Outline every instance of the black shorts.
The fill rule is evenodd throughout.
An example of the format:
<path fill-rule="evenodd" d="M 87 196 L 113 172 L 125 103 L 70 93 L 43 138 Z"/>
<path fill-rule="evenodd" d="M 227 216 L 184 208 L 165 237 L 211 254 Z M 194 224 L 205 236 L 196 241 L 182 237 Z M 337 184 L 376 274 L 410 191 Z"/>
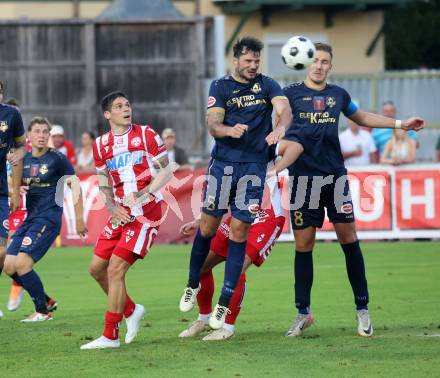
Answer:
<path fill-rule="evenodd" d="M 331 223 L 349 223 L 354 222 L 353 206 L 349 186 L 348 178 L 346 174 L 338 174 L 340 175 L 318 176 L 291 176 L 289 182 L 289 189 L 291 190 L 290 209 L 291 222 L 293 230 L 304 229 L 311 226 L 321 228 L 323 224 L 325 216 L 325 209 Z"/>

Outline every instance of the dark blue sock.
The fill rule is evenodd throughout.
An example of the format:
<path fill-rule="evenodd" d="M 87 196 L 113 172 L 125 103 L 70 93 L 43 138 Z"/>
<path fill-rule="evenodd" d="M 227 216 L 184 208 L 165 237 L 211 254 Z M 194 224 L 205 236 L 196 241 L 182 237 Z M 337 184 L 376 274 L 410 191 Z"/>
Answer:
<path fill-rule="evenodd" d="M 210 249 L 210 245 L 212 237 L 206 237 L 202 236 L 199 228 L 193 243 L 190 260 L 188 286 L 194 289 L 198 287 L 200 282 L 200 274 L 202 266 L 205 261 Z"/>
<path fill-rule="evenodd" d="M 36 311 L 42 313 L 47 313 L 45 294 L 42 282 L 37 273 L 33 269 L 31 271 L 23 275 L 19 276 L 21 283 L 26 291 L 28 292 L 31 298 L 34 303 Z"/>
<path fill-rule="evenodd" d="M 366 277 L 365 272 L 365 267 L 362 253 L 359 245 L 359 241 L 347 244 L 341 244 L 345 256 L 347 273 L 354 295 L 355 302 L 357 310 L 368 308 L 369 297 Z"/>
<path fill-rule="evenodd" d="M 312 251 L 302 252 L 296 251 L 295 258 L 294 266 L 295 282 L 295 303 L 296 307 L 301 314 L 309 314 L 310 300 L 311 290 L 313 282 L 313 262 Z"/>
<path fill-rule="evenodd" d="M 232 296 L 237 285 L 239 278 L 241 274 L 245 257 L 246 251 L 246 241 L 242 242 L 236 242 L 229 239 L 228 253 L 225 265 L 224 285 L 222 289 L 219 304 L 223 306 L 229 307 L 229 303 Z"/>

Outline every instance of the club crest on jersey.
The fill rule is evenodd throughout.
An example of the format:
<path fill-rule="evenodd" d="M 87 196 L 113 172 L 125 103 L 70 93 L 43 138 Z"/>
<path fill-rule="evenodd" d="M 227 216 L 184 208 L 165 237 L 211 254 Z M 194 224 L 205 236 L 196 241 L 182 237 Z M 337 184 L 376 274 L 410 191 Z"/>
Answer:
<path fill-rule="evenodd" d="M 39 168 L 39 164 L 31 164 L 30 169 L 30 176 L 33 177 L 37 176 L 38 174 Z"/>
<path fill-rule="evenodd" d="M 116 156 L 111 159 L 106 159 L 106 163 L 108 170 L 115 170 L 129 166 L 133 166 L 142 163 L 143 153 L 143 151 L 135 151 L 131 153 L 130 152 Z"/>
<path fill-rule="evenodd" d="M 131 146 L 135 147 L 139 147 L 140 146 L 142 142 L 140 137 L 134 137 L 131 141 L 131 143 L 130 141 Z"/>
<path fill-rule="evenodd" d="M 324 97 L 320 96 L 316 96 L 314 97 L 313 98 L 313 107 L 315 111 L 321 111 L 325 109 L 325 104 Z"/>
<path fill-rule="evenodd" d="M 331 108 L 335 106 L 336 104 L 335 98 L 333 97 L 327 97 L 326 100 L 326 105 Z"/>
<path fill-rule="evenodd" d="M 5 132 L 8 130 L 8 126 L 9 127 L 7 122 L 5 121 L 0 121 L 0 130 L 1 132 Z"/>
<path fill-rule="evenodd" d="M 251 91 L 252 92 L 256 94 L 260 92 L 261 92 L 261 87 L 259 83 L 255 83 L 252 88 Z"/>
<path fill-rule="evenodd" d="M 207 106 L 209 107 L 213 107 L 211 106 L 215 105 L 216 101 L 215 97 L 211 96 L 208 97 Z"/>
<path fill-rule="evenodd" d="M 48 165 L 46 164 L 42 164 L 39 170 L 39 171 L 42 175 L 46 175 L 44 174 L 48 173 Z"/>

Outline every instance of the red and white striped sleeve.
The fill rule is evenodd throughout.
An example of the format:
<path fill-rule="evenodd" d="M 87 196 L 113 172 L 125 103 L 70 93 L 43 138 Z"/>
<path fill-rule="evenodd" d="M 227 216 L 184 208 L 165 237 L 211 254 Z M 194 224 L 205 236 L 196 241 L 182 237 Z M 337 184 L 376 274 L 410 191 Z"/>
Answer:
<path fill-rule="evenodd" d="M 167 155 L 166 147 L 164 143 L 158 133 L 149 126 L 142 126 L 143 130 L 142 134 L 144 143 L 146 147 L 147 156 L 153 160 L 158 160 L 163 157 Z"/>
<path fill-rule="evenodd" d="M 93 144 L 93 154 L 95 166 L 97 170 L 102 170 L 106 168 L 105 162 L 104 161 L 102 157 L 102 153 L 101 149 L 102 147 L 101 140 L 102 136 L 98 136 L 95 140 Z"/>

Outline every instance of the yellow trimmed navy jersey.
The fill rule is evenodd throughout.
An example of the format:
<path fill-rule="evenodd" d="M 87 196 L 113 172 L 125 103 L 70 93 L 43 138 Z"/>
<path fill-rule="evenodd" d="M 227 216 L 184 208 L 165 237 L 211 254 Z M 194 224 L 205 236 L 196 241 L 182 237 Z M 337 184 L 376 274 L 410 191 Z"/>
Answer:
<path fill-rule="evenodd" d="M 8 196 L 7 174 L 6 157 L 11 147 L 13 147 L 15 138 L 23 136 L 25 132 L 24 129 L 22 118 L 19 111 L 15 107 L 7 105 L 0 104 L 0 196 Z"/>
<path fill-rule="evenodd" d="M 62 209 L 58 204 L 62 204 L 63 200 L 63 191 L 64 185 L 63 176 L 70 176 L 74 174 L 74 170 L 71 164 L 65 156 L 60 152 L 54 149 L 50 148 L 45 154 L 39 157 L 34 157 L 31 152 L 26 153 L 23 162 L 23 177 L 22 179 L 23 185 L 30 186 L 26 196 L 26 203 L 28 214 L 25 222 L 30 222 L 38 218 L 41 218 L 55 224 L 61 223 Z"/>
<path fill-rule="evenodd" d="M 262 162 L 267 163 L 269 159 L 269 147 L 265 139 L 272 130 L 272 100 L 278 97 L 285 98 L 282 89 L 276 81 L 259 73 L 251 82 L 245 83 L 239 82 L 229 75 L 212 82 L 210 87 L 207 108 L 207 112 L 224 112 L 224 125 L 232 127 L 239 123 L 248 125 L 248 129 L 242 137 L 238 139 L 228 137 L 215 139 L 215 145 L 212 152 L 212 158 L 227 162 Z"/>
<path fill-rule="evenodd" d="M 293 115 L 292 125 L 287 131 L 284 139 L 299 142 L 304 148 L 303 152 L 293 165 L 288 168 L 291 175 L 306 176 L 337 174 L 342 174 L 346 171 L 339 141 L 338 130 L 339 119 L 341 112 L 348 117 L 356 112 L 358 108 L 346 90 L 338 86 L 329 84 L 321 91 L 311 89 L 302 82 L 291 84 L 283 89 L 292 109 Z"/>

